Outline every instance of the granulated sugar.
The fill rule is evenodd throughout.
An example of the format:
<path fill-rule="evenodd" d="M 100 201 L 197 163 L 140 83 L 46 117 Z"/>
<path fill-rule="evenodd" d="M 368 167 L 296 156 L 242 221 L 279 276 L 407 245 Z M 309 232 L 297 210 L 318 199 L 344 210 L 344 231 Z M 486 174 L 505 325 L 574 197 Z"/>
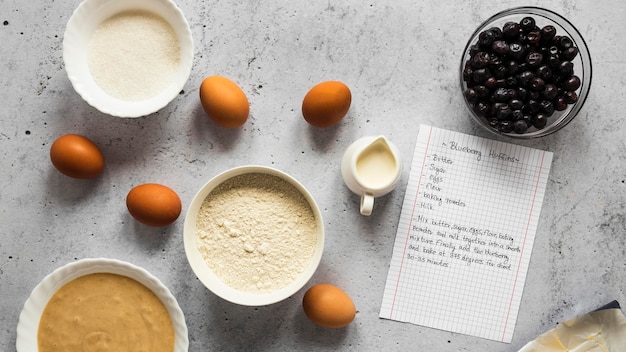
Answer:
<path fill-rule="evenodd" d="M 315 251 L 318 231 L 313 211 L 303 195 L 292 185 L 276 176 L 259 173 L 251 173 L 237 176 L 226 181 L 212 191 L 203 202 L 198 215 L 196 239 L 198 248 L 210 268 L 228 285 L 239 290 L 249 292 L 273 292 L 293 282 L 304 270 Z"/>
<path fill-rule="evenodd" d="M 106 92 L 112 96 L 122 100 L 133 101 L 143 100 L 154 96 L 167 87 L 176 72 L 180 59 L 180 49 L 177 37 L 174 30 L 170 24 L 162 18 L 146 11 L 128 11 L 116 15 L 105 21 L 97 28 L 90 41 L 88 52 L 88 63 L 90 71 L 96 83 Z"/>

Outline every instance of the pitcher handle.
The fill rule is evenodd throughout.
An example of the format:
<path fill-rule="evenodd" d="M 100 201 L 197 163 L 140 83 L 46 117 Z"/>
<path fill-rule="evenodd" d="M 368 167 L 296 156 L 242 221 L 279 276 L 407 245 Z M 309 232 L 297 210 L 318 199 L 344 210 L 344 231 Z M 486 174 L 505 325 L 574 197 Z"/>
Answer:
<path fill-rule="evenodd" d="M 371 215 L 374 203 L 374 196 L 371 194 L 366 193 L 362 195 L 360 205 L 360 211 L 361 215 L 367 216 Z"/>

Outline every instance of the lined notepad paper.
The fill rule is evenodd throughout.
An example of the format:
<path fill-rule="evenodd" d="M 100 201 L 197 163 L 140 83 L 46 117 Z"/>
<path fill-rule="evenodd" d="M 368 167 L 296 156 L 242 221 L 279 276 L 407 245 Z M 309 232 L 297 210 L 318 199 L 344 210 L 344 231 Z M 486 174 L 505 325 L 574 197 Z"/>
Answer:
<path fill-rule="evenodd" d="M 380 317 L 510 343 L 513 335 L 552 159 L 553 153 L 422 125 L 417 139 L 380 313 Z"/>

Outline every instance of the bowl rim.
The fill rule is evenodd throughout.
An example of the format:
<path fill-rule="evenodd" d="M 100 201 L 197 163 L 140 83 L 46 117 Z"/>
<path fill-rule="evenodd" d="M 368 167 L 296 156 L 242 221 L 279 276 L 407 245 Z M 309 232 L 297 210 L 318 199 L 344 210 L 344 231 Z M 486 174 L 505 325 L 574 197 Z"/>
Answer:
<path fill-rule="evenodd" d="M 515 139 L 530 139 L 544 137 L 553 134 L 566 126 L 579 114 L 585 103 L 589 95 L 592 81 L 592 74 L 593 68 L 591 54 L 586 41 L 575 25 L 569 20 L 555 11 L 541 7 L 535 6 L 520 6 L 506 9 L 498 12 L 481 22 L 470 36 L 463 50 L 461 60 L 459 79 L 461 90 L 463 100 L 469 114 L 475 122 L 486 130 L 498 136 L 509 137 Z M 558 119 L 543 129 L 522 134 L 518 134 L 513 132 L 507 133 L 501 132 L 487 125 L 485 121 L 474 113 L 463 92 L 466 85 L 463 79 L 463 71 L 469 49 L 476 41 L 480 32 L 491 26 L 493 22 L 500 20 L 508 16 L 514 16 L 517 15 L 538 15 L 556 24 L 569 35 L 579 49 L 578 59 L 579 59 L 582 72 L 579 99 L 576 103 L 569 106 L 565 112 L 562 112 Z"/>
<path fill-rule="evenodd" d="M 79 277 L 94 273 L 111 273 L 129 277 L 141 283 L 153 292 L 161 301 L 167 309 L 174 328 L 175 338 L 174 352 L 187 352 L 189 344 L 188 331 L 183 312 L 178 304 L 176 299 L 165 285 L 157 278 L 144 269 L 131 263 L 115 259 L 103 258 L 87 258 L 68 263 L 57 268 L 47 275 L 35 287 L 26 301 L 20 314 L 17 327 L 16 346 L 17 352 L 38 351 L 38 329 L 41 315 L 51 297 L 65 284 Z"/>
<path fill-rule="evenodd" d="M 195 274 L 205 287 L 219 297 L 232 303 L 247 306 L 265 306 L 284 300 L 296 293 L 309 282 L 319 265 L 324 251 L 325 234 L 321 212 L 316 202 L 309 191 L 293 177 L 286 173 L 275 168 L 258 165 L 243 165 L 226 170 L 218 174 L 205 183 L 196 194 L 189 205 L 185 217 L 183 233 L 185 253 L 189 264 Z M 314 253 L 304 271 L 290 284 L 278 290 L 266 293 L 256 293 L 240 291 L 227 285 L 211 270 L 197 247 L 196 238 L 196 223 L 197 215 L 204 199 L 218 186 L 227 180 L 240 175 L 253 173 L 261 173 L 276 176 L 291 184 L 302 194 L 309 204 L 315 217 L 317 226 L 317 241 Z"/>
<path fill-rule="evenodd" d="M 62 45 L 64 67 L 71 84 L 80 97 L 90 105 L 105 114 L 123 118 L 135 118 L 149 115 L 158 111 L 166 106 L 178 96 L 183 89 L 190 76 L 194 58 L 194 44 L 190 26 L 182 11 L 173 0 L 83 0 L 73 11 L 66 25 Z M 115 15 L 134 10 L 147 11 L 160 17 L 171 25 L 178 38 L 180 49 L 180 60 L 179 65 L 170 85 L 162 91 L 147 99 L 136 101 L 129 101 L 116 98 L 110 95 L 100 88 L 95 82 L 84 59 L 86 52 L 84 44 L 102 22 Z"/>

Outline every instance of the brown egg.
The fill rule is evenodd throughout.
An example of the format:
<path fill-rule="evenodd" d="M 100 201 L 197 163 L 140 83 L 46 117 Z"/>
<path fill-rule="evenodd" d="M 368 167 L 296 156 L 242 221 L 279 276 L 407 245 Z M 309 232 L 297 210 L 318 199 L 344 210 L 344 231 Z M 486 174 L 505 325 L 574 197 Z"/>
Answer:
<path fill-rule="evenodd" d="M 209 76 L 202 81 L 200 88 L 200 99 L 203 108 L 211 120 L 220 126 L 227 128 L 237 128 L 242 126 L 247 120 L 249 113 L 249 103 L 245 94 L 238 85 L 226 77 L 218 76 Z"/>
<path fill-rule="evenodd" d="M 104 156 L 98 147 L 90 140 L 83 136 L 75 134 L 68 134 L 60 137 L 53 142 L 50 149 L 50 159 L 55 168 L 62 173 L 70 177 L 82 179 L 87 179 L 96 177 L 103 171 L 105 164 Z"/>
<path fill-rule="evenodd" d="M 146 225 L 158 227 L 168 225 L 172 223 L 179 217 L 182 207 L 181 201 L 178 195 L 171 189 L 161 184 L 147 183 L 135 187 L 127 194 L 126 202 L 128 210 L 133 217 L 138 221 Z"/>
<path fill-rule="evenodd" d="M 347 113 L 351 104 L 351 94 L 350 90 L 344 83 L 337 81 L 326 81 L 315 86 L 305 95 L 302 105 L 302 113 L 305 120 L 310 124 L 317 127 L 330 127 L 340 122 Z"/>
<path fill-rule="evenodd" d="M 315 285 L 308 289 L 303 298 L 303 309 L 306 315 L 313 323 L 326 328 L 341 328 L 347 326 L 354 320 L 356 313 L 356 309 L 354 304 L 350 297 L 341 289 L 331 284 L 324 283 Z"/>

